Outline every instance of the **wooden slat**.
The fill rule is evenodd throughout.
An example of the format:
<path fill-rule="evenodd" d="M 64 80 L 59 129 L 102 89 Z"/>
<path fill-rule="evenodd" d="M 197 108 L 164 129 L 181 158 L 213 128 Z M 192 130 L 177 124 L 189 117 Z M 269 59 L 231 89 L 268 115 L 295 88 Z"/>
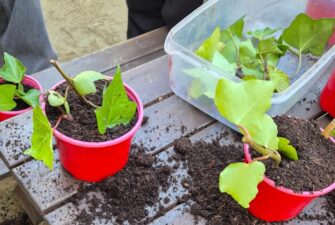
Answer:
<path fill-rule="evenodd" d="M 175 154 L 173 146 L 164 151 L 159 153 L 156 156 L 155 154 L 157 165 L 168 165 L 172 167 L 179 165 L 175 170 L 171 176 L 176 179 L 176 182 L 170 182 L 170 186 L 166 192 L 160 192 L 160 202 L 155 205 L 149 209 L 149 217 L 154 217 L 158 215 L 158 207 L 159 203 L 162 205 L 165 210 L 167 210 L 177 204 L 178 200 L 188 193 L 187 189 L 182 185 L 182 181 L 187 177 L 187 168 L 183 162 L 178 162 L 174 161 L 172 156 Z M 68 203 L 60 207 L 49 213 L 45 216 L 45 220 L 52 225 L 62 225 L 77 224 L 73 221 L 83 208 L 88 209 L 88 205 L 91 202 L 86 202 L 82 201 L 79 205 L 73 205 L 72 203 Z M 224 146 L 225 145 L 233 144 L 237 134 L 221 124 L 215 123 L 192 136 L 191 139 L 194 142 L 200 140 L 211 140 L 223 134 L 226 136 L 221 139 L 220 143 Z M 113 220 L 111 217 L 109 221 L 101 220 L 97 218 L 94 224 L 111 224 Z M 164 202 L 165 197 L 169 199 L 168 203 Z M 94 193 L 95 195 L 99 195 L 99 193 Z M 167 160 L 169 158 L 172 160 Z"/>
<path fill-rule="evenodd" d="M 92 70 L 102 72 L 106 72 L 114 68 L 118 63 L 126 69 L 139 65 L 163 54 L 162 49 L 163 49 L 164 41 L 168 31 L 167 27 L 163 27 L 153 31 L 105 49 L 62 64 L 62 67 L 66 73 L 72 76 L 86 70 Z M 42 85 L 44 89 L 49 89 L 54 84 L 62 79 L 56 70 L 52 68 L 47 69 L 32 75 L 33 77 L 37 78 Z"/>
<path fill-rule="evenodd" d="M 1 158 L 0 159 L 0 180 L 4 178 L 8 175 L 9 175 L 9 170 L 7 166 L 5 164 Z"/>
<path fill-rule="evenodd" d="M 169 95 L 171 92 L 168 82 L 168 68 L 167 55 L 159 58 L 135 68 L 131 69 L 123 74 L 123 78 L 126 83 L 135 89 L 144 104 L 148 104 L 154 101 L 157 101 L 159 97 Z M 0 153 L 10 168 L 16 167 L 24 161 L 30 158 L 22 153 L 22 152 L 30 147 L 30 139 L 32 131 L 32 113 L 28 112 L 27 114 L 21 115 L 0 123 Z M 110 76 L 113 73 L 109 73 Z"/>
<path fill-rule="evenodd" d="M 23 155 L 23 151 L 30 147 L 30 139 L 32 131 L 32 113 L 31 111 L 21 115 L 7 120 L 0 123 L 0 153 L 6 164 L 11 168 L 21 163 L 29 157 Z"/>
<path fill-rule="evenodd" d="M 330 222 L 335 223 L 335 219 L 331 221 L 329 217 L 325 216 L 328 212 L 325 210 L 324 206 L 326 203 L 326 198 L 320 197 L 312 202 L 311 204 L 306 207 L 299 218 L 292 219 L 292 220 L 282 224 L 285 225 L 311 225 L 330 224 Z M 193 224 L 201 225 L 205 225 L 207 221 L 202 218 L 195 218 L 189 211 L 190 206 L 193 202 L 183 203 L 183 204 L 179 205 L 167 213 L 163 216 L 150 223 L 150 225 L 160 225 L 164 224 L 173 225 L 195 225 Z M 270 225 L 271 223 L 263 223 L 262 224 Z M 324 219 L 319 218 L 322 214 Z M 316 218 L 312 220 L 310 218 Z"/>

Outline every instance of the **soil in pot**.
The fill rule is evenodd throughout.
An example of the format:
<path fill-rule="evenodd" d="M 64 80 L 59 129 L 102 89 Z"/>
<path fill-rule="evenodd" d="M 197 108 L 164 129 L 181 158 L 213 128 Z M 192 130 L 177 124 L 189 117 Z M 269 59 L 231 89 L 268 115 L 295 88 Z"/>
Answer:
<path fill-rule="evenodd" d="M 335 182 L 335 144 L 329 140 L 325 139 L 321 134 L 320 127 L 313 121 L 306 120 L 288 116 L 277 116 L 274 119 L 278 127 L 279 134 L 278 135 L 289 139 L 291 143 L 297 150 L 299 157 L 299 161 L 291 161 L 284 157 L 279 167 L 275 166 L 274 160 L 267 160 L 263 162 L 266 164 L 266 176 L 273 180 L 277 186 L 282 186 L 293 190 L 298 193 L 304 191 L 317 191 L 325 188 Z M 255 150 L 252 156 L 256 156 Z"/>
<path fill-rule="evenodd" d="M 23 110 L 30 107 L 29 105 L 22 100 L 20 99 L 14 99 L 14 100 L 16 103 L 17 104 L 15 108 L 10 111 L 18 111 Z M 26 92 L 32 89 L 34 89 L 34 87 L 31 87 L 33 86 L 23 84 L 24 90 Z M 12 84 L 14 83 L 6 82 L 3 84 Z"/>
<path fill-rule="evenodd" d="M 207 220 L 207 225 L 250 225 L 267 225 L 270 224 L 259 220 L 250 215 L 248 211 L 236 203 L 229 195 L 220 193 L 218 185 L 219 175 L 220 173 L 229 163 L 243 161 L 244 158 L 243 147 L 227 146 L 221 147 L 219 143 L 220 138 L 211 143 L 203 142 L 199 142 L 192 144 L 188 139 L 184 138 L 176 141 L 175 148 L 177 155 L 175 158 L 185 161 L 187 166 L 190 177 L 191 178 L 183 183 L 188 183 L 187 186 L 191 195 L 190 198 L 194 201 L 190 211 L 196 217 L 200 216 Z M 316 217 L 310 216 L 306 219 L 304 215 L 299 216 L 303 219 L 309 221 L 317 220 L 328 221 L 334 221 L 335 219 L 334 204 L 332 195 L 328 195 L 327 198 L 328 203 L 325 208 L 330 212 L 326 215 L 319 215 Z M 283 225 L 287 223 L 270 223 L 277 225 Z M 330 223 L 325 225 L 332 225 L 332 222 L 328 222 Z"/>
<path fill-rule="evenodd" d="M 94 112 L 94 108 L 90 107 L 83 103 L 75 92 L 71 88 L 68 93 L 67 100 L 70 106 L 71 113 L 73 117 L 73 121 L 62 119 L 57 129 L 59 131 L 63 134 L 74 139 L 89 142 L 102 142 L 112 140 L 122 136 L 128 132 L 133 128 L 137 121 L 137 116 L 135 116 L 131 122 L 127 125 L 120 125 L 115 127 L 111 129 L 107 129 L 106 134 L 102 135 L 99 133 L 96 120 L 96 116 Z M 98 81 L 94 83 L 96 84 L 97 92 L 94 94 L 86 96 L 88 100 L 97 105 L 102 105 L 102 96 L 103 90 L 105 86 L 108 81 Z M 62 114 L 58 108 L 52 107 L 46 104 L 46 114 L 53 127 L 59 118 Z M 63 83 L 55 90 L 64 96 L 67 87 L 67 83 Z"/>
<path fill-rule="evenodd" d="M 99 183 L 82 185 L 77 195 L 76 195 L 69 200 L 77 206 L 83 199 L 91 202 L 88 209 L 89 213 L 85 210 L 82 210 L 75 220 L 80 224 L 92 224 L 96 218 L 109 220 L 114 216 L 116 219 L 116 224 L 122 224 L 126 221 L 133 225 L 147 224 L 149 222 L 144 220 L 149 213 L 145 207 L 152 206 L 159 201 L 159 194 L 160 188 L 165 192 L 168 187 L 168 180 L 173 168 L 166 166 L 154 167 L 154 157 L 150 155 L 145 154 L 145 148 L 138 146 L 132 146 L 132 148 L 128 163 L 123 169 L 115 175 Z M 89 195 L 92 191 L 100 193 L 102 198 Z"/>

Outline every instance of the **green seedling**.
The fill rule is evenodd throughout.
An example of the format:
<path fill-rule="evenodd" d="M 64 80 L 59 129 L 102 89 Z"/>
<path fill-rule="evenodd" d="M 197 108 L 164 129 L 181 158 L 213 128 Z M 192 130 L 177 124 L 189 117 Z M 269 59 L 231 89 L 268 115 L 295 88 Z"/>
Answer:
<path fill-rule="evenodd" d="M 122 81 L 120 68 L 118 65 L 116 72 L 112 81 L 104 91 L 103 96 L 102 105 L 98 106 L 88 100 L 87 95 L 94 94 L 96 93 L 95 81 L 108 79 L 107 77 L 95 71 L 86 71 L 79 74 L 72 78 L 64 72 L 56 61 L 52 60 L 51 63 L 59 72 L 66 82 L 67 88 L 64 95 L 53 90 L 49 90 L 45 95 L 46 102 L 52 107 L 58 108 L 61 114 L 55 126 L 52 128 L 46 116 L 40 107 L 36 107 L 33 112 L 33 119 L 34 127 L 31 140 L 32 144 L 30 149 L 26 150 L 25 154 L 30 155 L 38 160 L 42 160 L 46 166 L 52 170 L 53 168 L 53 160 L 52 137 L 53 129 L 56 129 L 62 119 L 65 119 L 71 121 L 73 118 L 71 114 L 71 107 L 67 100 L 68 91 L 71 89 L 79 96 L 82 103 L 87 105 L 95 110 L 96 117 L 99 133 L 104 136 L 108 128 L 112 128 L 119 125 L 128 125 L 135 116 L 137 104 L 128 99 L 127 93 Z"/>
<path fill-rule="evenodd" d="M 26 71 L 26 67 L 19 60 L 7 53 L 4 53 L 4 64 L 2 68 L 0 68 L 0 76 L 4 81 L 4 83 L 0 83 L 0 111 L 10 111 L 14 109 L 17 105 L 16 100 L 22 100 L 30 106 L 34 107 L 39 104 L 39 99 L 40 91 L 33 88 L 27 91 L 24 90 L 24 86 L 22 82 Z"/>

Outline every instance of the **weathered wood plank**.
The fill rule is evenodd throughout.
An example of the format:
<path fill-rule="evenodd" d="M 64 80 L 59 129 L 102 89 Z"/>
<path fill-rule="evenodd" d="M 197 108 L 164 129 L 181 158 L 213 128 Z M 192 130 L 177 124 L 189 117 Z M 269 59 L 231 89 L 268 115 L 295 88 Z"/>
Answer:
<path fill-rule="evenodd" d="M 11 168 L 21 163 L 29 157 L 23 155 L 23 151 L 30 147 L 30 138 L 32 131 L 32 113 L 31 111 L 21 115 L 7 120 L 0 123 L 0 153 L 6 164 Z"/>
<path fill-rule="evenodd" d="M 8 175 L 9 175 L 9 170 L 7 166 L 5 164 L 1 158 L 0 159 L 0 180 L 4 178 Z"/>
<path fill-rule="evenodd" d="M 135 68 L 128 71 L 123 74 L 123 78 L 125 82 L 135 89 L 144 104 L 148 104 L 158 99 L 159 97 L 168 95 L 171 91 L 168 82 L 168 70 L 167 55 L 159 58 Z M 32 112 L 28 112 L 27 114 L 21 115 L 0 123 L 0 153 L 3 157 L 10 168 L 16 167 L 18 165 L 29 158 L 22 152 L 30 147 L 30 138 L 32 131 Z"/>
<path fill-rule="evenodd" d="M 129 40 L 92 54 L 87 55 L 65 63 L 62 63 L 62 67 L 66 73 L 72 76 L 86 70 L 92 70 L 102 72 L 106 72 L 114 68 L 118 63 L 126 69 L 133 67 L 148 61 L 159 55 L 162 55 L 163 44 L 168 31 L 167 27 L 163 27 L 153 31 Z M 61 77 L 55 69 L 50 68 L 32 75 L 33 77 L 37 78 L 45 89 L 49 89 L 54 84 L 61 80 Z"/>
<path fill-rule="evenodd" d="M 166 192 L 160 192 L 160 202 L 149 209 L 149 217 L 156 217 L 159 212 L 159 204 L 163 205 L 163 210 L 167 210 L 175 206 L 182 197 L 188 194 L 187 189 L 182 185 L 182 181 L 187 177 L 187 168 L 184 163 L 175 161 L 172 156 L 175 154 L 173 146 L 164 151 L 154 156 L 157 158 L 157 165 L 168 165 L 176 169 L 171 176 L 175 181 L 169 183 L 171 185 Z M 63 225 L 76 224 L 74 220 L 79 213 L 84 209 L 88 210 L 90 202 L 82 201 L 78 206 L 71 203 L 68 203 L 56 209 L 45 216 L 45 220 L 51 225 Z M 216 123 L 191 136 L 191 141 L 206 140 L 210 141 L 214 138 L 224 135 L 223 136 L 220 143 L 224 146 L 225 145 L 233 144 L 237 134 L 221 124 Z M 108 221 L 97 218 L 94 224 L 113 224 L 114 217 Z M 95 193 L 95 195 L 99 195 L 99 193 Z M 167 197 L 168 201 L 165 201 Z"/>
<path fill-rule="evenodd" d="M 160 225 L 164 224 L 175 225 L 195 225 L 193 224 L 201 225 L 205 225 L 207 221 L 202 217 L 197 218 L 190 213 L 190 206 L 193 202 L 187 202 L 179 205 L 167 213 L 163 216 L 150 223 L 150 225 Z M 324 216 L 328 213 L 323 206 L 326 202 L 325 198 L 322 197 L 315 200 L 309 205 L 305 209 L 301 214 L 301 216 L 285 223 L 285 225 L 312 225 L 329 224 L 330 221 L 335 223 L 334 219 L 333 221 L 328 220 L 331 219 L 326 217 L 328 219 L 321 219 L 322 214 Z M 265 223 L 264 221 L 263 225 L 269 225 L 272 223 Z M 311 220 L 309 218 L 315 218 Z"/>
<path fill-rule="evenodd" d="M 136 134 L 134 142 L 139 144 L 143 143 L 149 148 L 151 152 L 156 152 L 168 145 L 181 136 L 191 134 L 189 133 L 207 125 L 213 121 L 212 119 L 184 102 L 176 96 L 172 96 L 145 109 L 145 115 L 149 117 L 148 123 Z M 50 171 L 39 162 L 35 161 L 31 161 L 13 169 L 13 173 L 21 187 L 32 200 L 38 212 L 43 213 L 53 208 L 72 195 L 76 192 L 76 181 L 61 169 L 58 161 L 54 170 Z M 173 115 L 173 118 L 169 119 L 169 115 Z M 165 128 L 169 127 L 169 131 Z M 160 118 L 167 118 L 163 120 Z M 184 130 L 181 128 L 184 126 Z"/>

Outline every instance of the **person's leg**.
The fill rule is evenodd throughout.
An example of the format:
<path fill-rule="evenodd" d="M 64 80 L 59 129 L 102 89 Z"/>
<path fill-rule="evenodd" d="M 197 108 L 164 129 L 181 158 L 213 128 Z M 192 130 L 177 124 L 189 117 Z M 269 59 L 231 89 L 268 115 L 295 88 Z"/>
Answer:
<path fill-rule="evenodd" d="M 39 0 L 0 0 L 0 67 L 3 63 L 3 53 L 6 52 L 20 59 L 27 68 L 27 73 L 30 74 L 41 70 L 50 66 L 49 60 L 57 58 L 56 54 L 50 43 L 44 21 Z"/>
<path fill-rule="evenodd" d="M 161 11 L 164 4 L 165 0 L 127 0 L 128 12 L 128 25 L 127 38 L 131 38 L 155 29 L 165 25 L 161 15 Z M 184 0 L 179 0 L 182 1 Z"/>
<path fill-rule="evenodd" d="M 161 12 L 163 17 L 164 22 L 171 28 L 197 8 L 205 1 L 203 0 L 166 0 Z"/>

